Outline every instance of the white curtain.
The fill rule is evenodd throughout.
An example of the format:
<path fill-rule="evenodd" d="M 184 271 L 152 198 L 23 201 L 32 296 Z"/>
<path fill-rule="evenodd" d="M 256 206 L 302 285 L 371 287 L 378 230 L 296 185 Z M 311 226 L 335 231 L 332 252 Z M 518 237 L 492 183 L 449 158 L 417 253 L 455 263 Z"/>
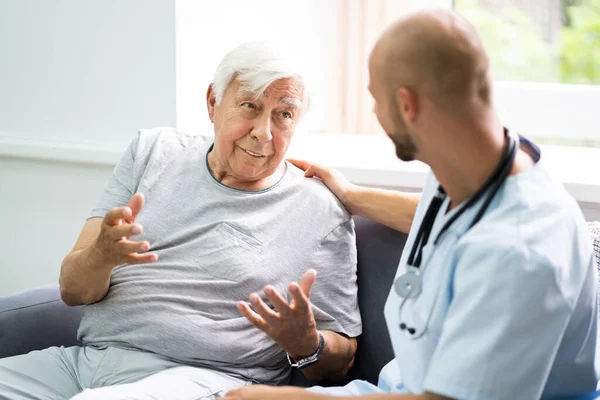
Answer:
<path fill-rule="evenodd" d="M 388 25 L 410 11 L 422 8 L 433 7 L 451 7 L 451 0 L 338 0 L 338 34 L 334 68 L 337 69 L 330 89 L 332 94 L 330 107 L 333 111 L 328 131 L 339 133 L 380 134 L 382 131 L 373 112 L 373 100 L 368 91 L 368 57 L 376 41 Z"/>
<path fill-rule="evenodd" d="M 368 71 L 368 61 L 369 55 L 374 45 L 386 26 L 410 9 L 410 0 L 338 0 L 338 35 L 335 64 L 336 72 L 331 91 L 333 95 L 331 109 L 337 111 L 332 114 L 330 132 L 369 134 L 382 133 L 373 111 L 373 100 L 368 91 L 369 76 Z"/>

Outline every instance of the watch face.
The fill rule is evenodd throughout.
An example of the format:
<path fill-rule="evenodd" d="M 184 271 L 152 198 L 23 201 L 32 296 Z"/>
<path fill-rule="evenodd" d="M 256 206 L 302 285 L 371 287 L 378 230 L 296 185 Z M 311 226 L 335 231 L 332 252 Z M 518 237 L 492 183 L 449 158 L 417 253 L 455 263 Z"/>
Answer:
<path fill-rule="evenodd" d="M 314 358 L 310 360 L 306 359 L 303 359 L 307 361 L 299 363 L 297 364 L 299 364 L 297 368 L 300 369 L 302 369 L 310 366 L 316 363 L 317 363 L 318 359 L 319 358 L 315 357 Z"/>

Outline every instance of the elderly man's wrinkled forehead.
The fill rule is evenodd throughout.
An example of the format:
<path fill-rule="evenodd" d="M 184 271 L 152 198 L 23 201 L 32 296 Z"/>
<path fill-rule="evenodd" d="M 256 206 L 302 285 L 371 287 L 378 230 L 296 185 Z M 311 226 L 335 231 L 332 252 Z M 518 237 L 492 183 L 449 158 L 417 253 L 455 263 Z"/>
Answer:
<path fill-rule="evenodd" d="M 243 83 L 239 83 L 235 88 L 238 96 L 241 97 L 251 98 L 253 100 L 274 100 L 285 105 L 299 109 L 303 108 L 304 102 L 304 86 L 302 82 L 294 78 L 283 78 L 277 80 L 272 83 L 262 92 L 259 91 L 255 92 L 246 87 Z M 236 79 L 233 83 L 238 82 Z"/>

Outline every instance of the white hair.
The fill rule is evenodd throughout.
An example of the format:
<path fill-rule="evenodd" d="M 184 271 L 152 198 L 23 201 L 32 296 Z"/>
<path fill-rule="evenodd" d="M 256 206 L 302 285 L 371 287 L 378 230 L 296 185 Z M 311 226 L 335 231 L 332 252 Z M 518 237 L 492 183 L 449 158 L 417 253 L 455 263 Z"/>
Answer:
<path fill-rule="evenodd" d="M 275 44 L 259 41 L 241 44 L 226 54 L 217 68 L 213 80 L 213 87 L 217 105 L 221 102 L 228 86 L 234 78 L 240 82 L 242 89 L 250 93 L 258 98 L 275 81 L 285 78 L 293 78 L 299 81 L 304 87 L 303 102 L 306 107 L 308 103 L 308 92 L 305 79 L 301 71 L 300 63 L 296 61 L 289 55 L 285 54 Z"/>

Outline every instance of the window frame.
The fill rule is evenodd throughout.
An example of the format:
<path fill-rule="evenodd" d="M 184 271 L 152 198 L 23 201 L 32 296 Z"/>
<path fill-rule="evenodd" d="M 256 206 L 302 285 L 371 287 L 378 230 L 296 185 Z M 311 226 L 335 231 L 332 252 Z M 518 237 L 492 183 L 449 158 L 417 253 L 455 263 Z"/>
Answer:
<path fill-rule="evenodd" d="M 600 85 L 570 84 L 551 82 L 547 83 L 524 81 L 508 81 L 494 80 L 494 100 L 496 109 L 504 124 L 517 130 L 524 135 L 534 139 L 540 139 L 554 141 L 554 146 L 558 143 L 567 141 L 600 143 L 600 128 L 596 124 L 595 119 L 600 101 Z M 409 0 L 408 5 L 410 11 L 431 7 L 450 8 L 455 10 L 455 0 Z M 575 136 L 569 135 L 564 132 L 577 132 Z"/>
<path fill-rule="evenodd" d="M 584 132 L 585 137 L 600 141 L 600 129 L 595 132 L 593 104 L 600 104 L 600 85 L 581 85 L 508 81 L 494 81 L 494 101 L 501 118 L 510 127 L 514 126 L 520 133 L 532 138 L 547 137 L 559 138 L 566 127 Z M 421 191 L 430 168 L 420 162 L 404 163 L 397 160 L 389 139 L 370 135 L 333 134 L 309 135 L 295 139 L 296 143 L 290 150 L 292 155 L 328 165 L 341 171 L 353 182 L 361 185 L 413 191 Z M 553 145 L 541 145 L 544 164 L 563 184 L 568 192 L 579 202 L 600 210 L 600 148 Z M 454 8 L 454 0 L 407 0 L 407 12 L 431 7 Z M 582 109 L 576 110 L 580 117 L 574 125 L 570 113 L 565 111 L 565 104 L 575 104 Z M 326 149 L 336 148 L 335 156 Z M 537 104 L 537 110 L 530 105 Z"/>

